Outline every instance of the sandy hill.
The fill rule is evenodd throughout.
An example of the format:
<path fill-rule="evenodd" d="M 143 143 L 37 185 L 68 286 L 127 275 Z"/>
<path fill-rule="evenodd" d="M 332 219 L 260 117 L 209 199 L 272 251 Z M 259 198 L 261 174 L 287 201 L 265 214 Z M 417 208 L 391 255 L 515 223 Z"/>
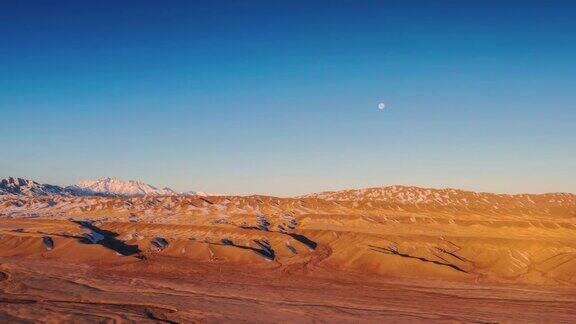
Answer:
<path fill-rule="evenodd" d="M 576 195 L 568 193 L 522 194 L 499 194 L 468 191 L 450 188 L 446 189 L 423 188 L 411 186 L 388 186 L 360 189 L 333 191 L 327 191 L 300 196 L 303 198 L 315 198 L 333 201 L 376 201 L 403 204 L 413 204 L 443 206 L 463 206 L 473 208 L 497 209 L 501 207 L 513 207 L 542 208 L 545 206 L 565 208 L 576 208 Z"/>
<path fill-rule="evenodd" d="M 145 282 L 158 281 L 156 286 L 147 290 L 145 296 L 154 291 L 159 293 L 158 306 L 166 302 L 166 283 L 177 278 L 178 283 L 201 276 L 210 279 L 216 272 L 215 285 L 222 280 L 237 280 L 239 273 L 251 273 L 250 288 L 236 293 L 245 294 L 256 281 L 260 290 L 263 277 L 274 283 L 284 280 L 290 286 L 289 291 L 302 291 L 301 298 L 312 298 L 307 288 L 329 280 L 318 291 L 340 282 L 354 283 L 354 287 L 373 284 L 380 280 L 432 280 L 450 286 L 456 283 L 480 287 L 510 285 L 517 287 L 540 287 L 549 293 L 576 287 L 576 217 L 575 196 L 571 194 L 507 195 L 470 192 L 452 189 L 432 189 L 394 186 L 390 187 L 317 193 L 295 198 L 280 198 L 265 196 L 226 196 L 152 195 L 129 197 L 78 196 L 62 194 L 31 195 L 11 192 L 0 195 L 0 286 L 18 276 L 30 276 L 30 282 L 45 282 L 55 275 L 33 274 L 27 270 L 32 264 L 68 274 L 67 285 L 75 285 L 72 291 L 84 291 L 81 300 L 102 295 L 86 287 L 86 280 L 100 274 L 116 273 L 112 278 L 127 276 L 151 276 Z M 126 280 L 112 285 L 114 291 L 123 285 L 128 300 L 132 300 L 134 287 Z M 110 306 L 86 306 L 85 312 L 113 312 Z M 542 320 L 541 312 L 535 310 L 524 318 L 528 321 Z M 40 319 L 55 309 L 49 303 L 48 310 L 26 318 Z M 454 311 L 464 311 L 472 306 L 463 301 Z M 40 289 L 43 301 L 54 297 Z M 275 317 L 274 307 L 261 310 Z M 136 308 L 138 314 L 149 314 L 149 309 Z M 372 304 L 382 292 L 374 289 Z M 36 191 L 38 184 L 21 184 Z M 508 290 L 502 288 L 501 297 L 507 298 Z M 458 299 L 450 302 L 454 306 L 466 299 Z M 103 279 L 98 288 L 111 283 Z M 175 305 L 187 298 L 174 298 Z M 86 276 L 81 273 L 87 268 L 92 272 Z M 23 290 L 22 296 L 29 296 L 29 290 Z M 366 303 L 357 301 L 355 308 Z M 272 298 L 258 303 L 271 303 Z M 456 317 L 465 321 L 471 317 Z M 114 293 L 112 299 L 123 294 Z M 423 302 L 430 297 L 422 295 Z M 191 320 L 182 316 L 181 321 Z"/>

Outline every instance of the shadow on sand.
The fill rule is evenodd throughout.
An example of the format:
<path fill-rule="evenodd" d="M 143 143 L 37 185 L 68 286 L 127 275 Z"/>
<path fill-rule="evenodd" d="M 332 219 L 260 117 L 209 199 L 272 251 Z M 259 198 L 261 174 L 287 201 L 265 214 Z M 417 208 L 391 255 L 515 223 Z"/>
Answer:
<path fill-rule="evenodd" d="M 461 268 L 451 263 L 428 259 L 423 257 L 414 256 L 404 253 L 399 252 L 397 247 L 393 246 L 387 247 L 381 247 L 370 245 L 371 250 L 382 253 L 394 255 L 406 258 L 414 259 L 429 263 L 432 263 L 438 265 L 449 267 L 459 272 L 468 273 L 468 272 Z"/>
<path fill-rule="evenodd" d="M 271 261 L 275 259 L 275 252 L 269 243 L 265 241 L 261 240 L 253 240 L 254 243 L 260 247 L 256 248 L 250 246 L 236 245 L 232 240 L 228 239 L 222 239 L 221 242 L 222 245 L 231 246 L 242 249 L 250 250 L 259 255 Z"/>
<path fill-rule="evenodd" d="M 291 236 L 291 237 L 297 241 L 298 241 L 306 246 L 311 250 L 315 250 L 317 247 L 317 243 L 303 235 L 294 233 L 288 233 L 287 235 Z"/>
<path fill-rule="evenodd" d="M 90 230 L 91 232 L 85 236 L 78 239 L 80 242 L 86 244 L 98 244 L 103 246 L 114 251 L 123 256 L 130 256 L 138 254 L 142 252 L 137 245 L 129 245 L 120 240 L 116 238 L 118 235 L 117 233 L 99 228 L 91 222 L 87 221 L 72 221 L 77 224 L 82 228 Z"/>

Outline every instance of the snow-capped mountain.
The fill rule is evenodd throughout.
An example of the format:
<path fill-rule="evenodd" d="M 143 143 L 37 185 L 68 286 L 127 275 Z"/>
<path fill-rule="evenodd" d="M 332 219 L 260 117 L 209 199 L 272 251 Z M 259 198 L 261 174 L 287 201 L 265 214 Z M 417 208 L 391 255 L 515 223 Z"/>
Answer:
<path fill-rule="evenodd" d="M 127 197 L 149 195 L 177 195 L 178 193 L 169 188 L 158 189 L 158 188 L 142 182 L 131 180 L 126 181 L 115 178 L 102 178 L 104 179 L 80 181 L 77 185 L 68 187 L 67 188 L 78 195 L 99 194 Z"/>
<path fill-rule="evenodd" d="M 0 195 L 35 196 L 89 196 L 112 197 L 131 197 L 151 195 L 172 195 L 195 196 L 209 196 L 203 192 L 190 191 L 179 193 L 167 187 L 160 189 L 148 184 L 142 182 L 131 180 L 126 181 L 115 178 L 106 178 L 95 180 L 88 180 L 79 182 L 78 184 L 65 187 L 55 185 L 41 184 L 35 181 L 21 178 L 10 177 L 5 179 L 0 180 Z"/>
<path fill-rule="evenodd" d="M 30 180 L 18 178 L 10 177 L 0 181 L 0 194 L 8 194 L 30 196 L 64 195 L 69 195 L 70 193 L 64 188 L 55 185 L 41 184 L 37 182 Z"/>
<path fill-rule="evenodd" d="M 187 192 L 183 192 L 179 193 L 179 195 L 190 196 L 199 196 L 203 197 L 214 196 L 218 196 L 221 194 L 216 194 L 204 192 L 198 191 L 185 191 Z"/>

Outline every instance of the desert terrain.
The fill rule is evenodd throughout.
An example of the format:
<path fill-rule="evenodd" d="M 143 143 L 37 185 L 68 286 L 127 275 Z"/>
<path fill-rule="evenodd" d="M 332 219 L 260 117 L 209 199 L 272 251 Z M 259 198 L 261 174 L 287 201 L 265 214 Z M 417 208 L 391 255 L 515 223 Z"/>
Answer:
<path fill-rule="evenodd" d="M 470 192 L 461 190 L 393 186 L 378 188 L 317 193 L 293 198 L 250 196 L 150 195 L 133 197 L 76 196 L 67 194 L 24 194 L 16 192 L 0 194 L 0 319 L 5 322 L 166 322 L 170 323 L 253 322 L 380 322 L 573 323 L 576 318 L 576 195 L 563 193 L 532 195 L 508 195 Z"/>

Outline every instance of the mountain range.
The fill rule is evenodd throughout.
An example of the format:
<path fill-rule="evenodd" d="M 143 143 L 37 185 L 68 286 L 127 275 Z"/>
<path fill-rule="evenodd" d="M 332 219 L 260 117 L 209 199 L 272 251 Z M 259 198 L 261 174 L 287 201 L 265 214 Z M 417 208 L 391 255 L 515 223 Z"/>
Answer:
<path fill-rule="evenodd" d="M 319 192 L 295 197 L 297 199 L 332 201 L 361 201 L 365 202 L 420 206 L 426 208 L 449 207 L 471 210 L 506 210 L 510 208 L 530 208 L 534 207 L 551 209 L 558 208 L 576 208 L 576 195 L 568 193 L 524 194 L 502 194 L 475 192 L 456 189 L 443 189 L 423 188 L 412 186 L 397 186 L 392 186 L 347 190 Z M 131 180 L 126 181 L 115 178 L 107 178 L 82 181 L 75 185 L 63 187 L 47 184 L 43 184 L 30 180 L 11 177 L 0 181 L 0 195 L 11 195 L 31 197 L 56 196 L 86 197 L 90 196 L 111 197 L 121 197 L 125 198 L 149 196 L 218 196 L 218 195 L 192 191 L 184 192 L 177 192 L 167 187 L 160 189 L 142 182 Z"/>
<path fill-rule="evenodd" d="M 64 196 L 99 196 L 122 197 L 133 197 L 149 195 L 196 195 L 203 196 L 207 194 L 193 191 L 183 192 L 177 192 L 169 188 L 165 188 L 159 189 L 153 186 L 142 182 L 131 180 L 126 181 L 115 178 L 104 178 L 96 180 L 88 180 L 82 181 L 77 184 L 64 187 L 47 184 L 42 184 L 35 181 L 21 178 L 9 177 L 0 181 L 0 195 L 37 196 L 51 196 L 55 195 Z"/>
<path fill-rule="evenodd" d="M 515 206 L 519 207 L 542 206 L 553 206 L 576 207 L 576 195 L 569 193 L 521 194 L 501 194 L 469 191 L 449 188 L 445 189 L 421 188 L 420 187 L 396 185 L 392 186 L 334 191 L 328 191 L 303 195 L 298 198 L 313 198 L 331 201 L 357 201 L 390 202 L 401 204 L 410 204 L 428 206 L 445 206 L 464 207 L 470 209 L 476 208 L 483 209 L 497 209 L 501 207 L 505 207 Z"/>

